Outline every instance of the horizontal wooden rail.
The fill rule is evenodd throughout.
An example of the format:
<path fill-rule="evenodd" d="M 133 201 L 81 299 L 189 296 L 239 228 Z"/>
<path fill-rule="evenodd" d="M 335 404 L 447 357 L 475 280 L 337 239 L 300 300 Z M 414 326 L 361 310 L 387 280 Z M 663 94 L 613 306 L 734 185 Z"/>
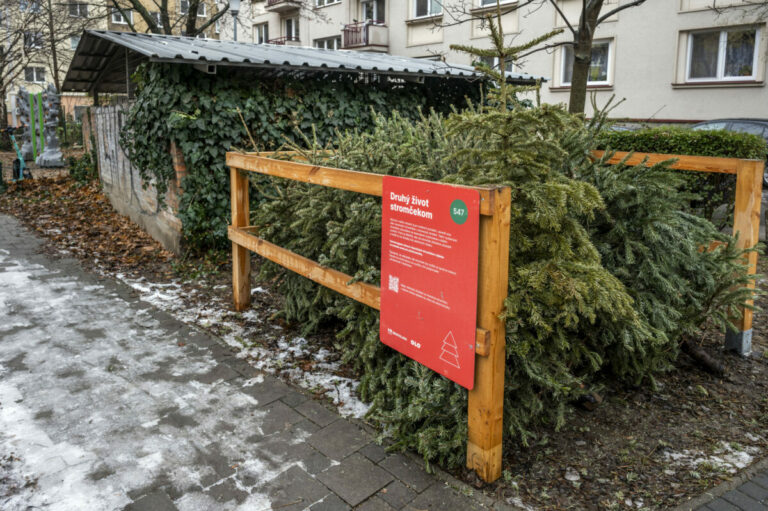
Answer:
<path fill-rule="evenodd" d="M 621 152 L 617 151 L 606 162 L 610 164 L 617 164 L 623 162 L 628 165 L 638 165 L 645 162 L 650 165 L 654 165 L 663 162 L 671 160 L 676 160 L 676 162 L 670 164 L 670 168 L 678 170 L 719 173 L 736 174 L 742 162 L 752 160 L 742 160 L 731 158 L 662 154 L 654 153 L 626 152 Z M 604 156 L 605 151 L 591 151 L 594 158 L 599 159 Z"/>
<path fill-rule="evenodd" d="M 226 155 L 226 162 L 229 167 L 271 176 L 277 177 L 375 196 L 382 197 L 383 181 L 385 175 L 340 169 L 284 160 L 277 160 L 260 155 L 229 152 Z M 492 187 L 464 187 L 476 190 L 480 193 L 480 215 L 491 216 L 494 211 L 494 196 Z"/>
<path fill-rule="evenodd" d="M 252 226 L 240 227 L 228 226 L 228 237 L 232 242 L 315 282 L 375 309 L 380 311 L 380 287 L 362 282 L 351 282 L 353 277 L 338 271 L 325 267 L 314 261 L 271 243 L 253 234 L 256 228 Z M 478 327 L 476 331 L 476 339 L 475 350 L 478 355 L 485 356 L 489 355 L 490 337 L 490 331 Z"/>

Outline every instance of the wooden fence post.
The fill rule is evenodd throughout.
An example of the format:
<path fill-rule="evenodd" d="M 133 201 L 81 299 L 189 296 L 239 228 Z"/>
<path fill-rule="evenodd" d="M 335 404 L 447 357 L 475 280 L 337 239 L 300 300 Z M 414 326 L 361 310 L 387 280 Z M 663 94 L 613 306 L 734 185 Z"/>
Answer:
<path fill-rule="evenodd" d="M 759 239 L 760 213 L 761 205 L 764 162 L 756 160 L 742 160 L 738 165 L 734 217 L 734 234 L 739 233 L 738 248 L 750 248 L 757 244 Z M 752 322 L 753 310 L 744 307 L 741 317 L 732 321 L 738 330 L 726 332 L 726 348 L 733 350 L 743 356 L 747 356 L 751 351 L 752 329 Z M 757 252 L 752 252 L 748 255 L 749 273 L 754 274 L 756 270 L 758 256 Z M 753 279 L 748 286 L 754 289 L 755 283 Z"/>
<path fill-rule="evenodd" d="M 468 397 L 468 421 L 467 466 L 476 471 L 483 480 L 491 482 L 499 478 L 502 470 L 502 450 L 505 361 L 505 322 L 500 317 L 508 291 L 509 250 L 511 189 L 507 187 L 493 190 L 491 196 L 493 216 L 480 216 L 479 282 L 477 320 L 478 326 L 490 332 L 490 346 L 488 356 L 476 356 L 475 384 Z"/>
<path fill-rule="evenodd" d="M 236 311 L 242 311 L 249 307 L 251 298 L 250 275 L 250 254 L 249 249 L 232 242 L 232 258 L 234 303 Z M 245 227 L 249 225 L 249 179 L 247 174 L 240 172 L 237 168 L 231 167 L 231 195 L 232 227 Z"/>

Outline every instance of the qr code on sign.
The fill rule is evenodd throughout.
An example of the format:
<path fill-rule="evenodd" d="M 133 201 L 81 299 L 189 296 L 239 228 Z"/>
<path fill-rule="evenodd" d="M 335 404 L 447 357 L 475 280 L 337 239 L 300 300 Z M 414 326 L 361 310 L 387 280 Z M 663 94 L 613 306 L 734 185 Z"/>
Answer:
<path fill-rule="evenodd" d="M 388 287 L 390 291 L 397 293 L 399 292 L 399 278 L 391 275 L 389 277 L 389 283 Z"/>

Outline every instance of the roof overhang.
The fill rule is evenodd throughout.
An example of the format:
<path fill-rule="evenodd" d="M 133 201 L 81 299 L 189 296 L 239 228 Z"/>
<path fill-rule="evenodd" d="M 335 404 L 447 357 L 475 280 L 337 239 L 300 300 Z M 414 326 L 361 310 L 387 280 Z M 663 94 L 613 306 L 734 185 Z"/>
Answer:
<path fill-rule="evenodd" d="M 379 53 L 248 43 L 165 35 L 106 31 L 85 31 L 79 43 L 62 86 L 63 92 L 125 93 L 129 86 L 129 78 L 139 64 L 149 61 L 192 65 L 204 71 L 214 72 L 217 66 L 253 69 L 266 75 L 356 73 L 367 73 L 397 78 L 422 80 L 429 77 L 450 79 L 483 80 L 483 76 L 469 66 L 451 64 L 439 61 L 402 57 Z M 530 75 L 507 73 L 509 82 L 519 84 L 534 84 L 538 78 Z"/>

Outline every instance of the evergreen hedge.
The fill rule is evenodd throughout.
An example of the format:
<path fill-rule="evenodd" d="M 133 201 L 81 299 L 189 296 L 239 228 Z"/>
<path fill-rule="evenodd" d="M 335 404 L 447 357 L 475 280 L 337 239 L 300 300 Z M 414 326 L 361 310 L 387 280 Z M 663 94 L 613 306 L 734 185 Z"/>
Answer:
<path fill-rule="evenodd" d="M 757 135 L 719 130 L 693 130 L 682 127 L 660 127 L 631 131 L 617 131 L 603 130 L 596 139 L 596 149 L 608 149 L 623 151 L 752 159 L 767 159 L 768 151 L 765 140 Z M 736 176 L 724 174 L 696 173 L 685 173 L 680 185 L 696 196 L 691 204 L 692 210 L 713 221 L 716 209 L 724 203 L 732 213 Z M 717 222 L 720 227 L 731 224 L 730 215 L 721 215 Z"/>

